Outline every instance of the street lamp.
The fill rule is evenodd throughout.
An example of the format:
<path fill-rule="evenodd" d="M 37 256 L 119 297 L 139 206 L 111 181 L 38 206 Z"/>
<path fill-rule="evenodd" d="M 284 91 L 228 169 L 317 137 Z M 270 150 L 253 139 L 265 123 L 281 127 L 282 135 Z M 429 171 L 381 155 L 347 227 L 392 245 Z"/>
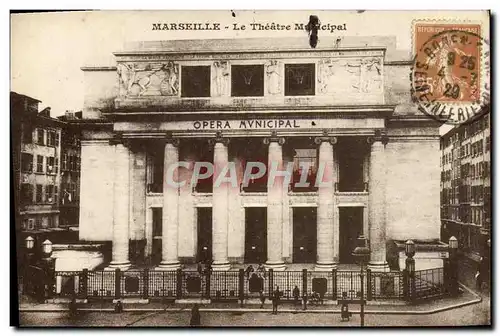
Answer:
<path fill-rule="evenodd" d="M 454 295 L 458 294 L 458 272 L 457 257 L 458 245 L 458 241 L 456 237 L 452 236 L 451 238 L 450 236 L 448 247 L 449 245 L 449 256 L 451 275 L 451 282 L 450 295 Z"/>
<path fill-rule="evenodd" d="M 365 237 L 361 234 L 357 240 L 357 246 L 352 253 L 352 255 L 355 259 L 358 264 L 360 264 L 361 269 L 360 273 L 361 291 L 360 315 L 361 324 L 359 325 L 364 326 L 364 307 L 365 303 L 364 286 L 364 264 L 368 262 L 370 257 L 370 250 L 367 245 L 367 241 Z"/>
<path fill-rule="evenodd" d="M 28 236 L 25 240 L 25 246 L 28 251 L 32 251 L 32 250 L 34 247 L 34 238 L 30 236 Z"/>
<path fill-rule="evenodd" d="M 405 243 L 405 253 L 407 257 L 405 263 L 405 269 L 408 276 L 407 281 L 407 285 L 406 287 L 408 291 L 407 294 L 412 302 L 414 297 L 415 291 L 415 277 L 414 279 L 415 271 L 415 263 L 414 256 L 416 252 L 416 247 L 415 243 L 411 240 L 407 240 Z"/>
<path fill-rule="evenodd" d="M 46 258 L 50 258 L 52 253 L 53 245 L 51 241 L 47 239 L 42 243 L 42 250 L 45 257 Z"/>

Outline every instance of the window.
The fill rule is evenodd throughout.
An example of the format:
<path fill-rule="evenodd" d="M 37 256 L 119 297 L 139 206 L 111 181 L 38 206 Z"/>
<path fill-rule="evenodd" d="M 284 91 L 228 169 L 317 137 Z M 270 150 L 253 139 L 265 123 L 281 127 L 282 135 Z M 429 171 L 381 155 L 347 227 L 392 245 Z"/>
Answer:
<path fill-rule="evenodd" d="M 236 97 L 249 96 L 264 96 L 264 65 L 232 65 L 231 68 L 231 95 Z"/>
<path fill-rule="evenodd" d="M 37 144 L 42 145 L 44 145 L 45 141 L 44 143 L 44 130 L 42 129 L 37 129 Z"/>
<path fill-rule="evenodd" d="M 37 155 L 37 160 L 36 165 L 37 163 L 37 170 L 35 171 L 39 172 L 43 172 L 43 156 L 39 155 Z"/>
<path fill-rule="evenodd" d="M 21 155 L 21 168 L 22 172 L 32 172 L 33 170 L 33 154 L 23 153 Z"/>
<path fill-rule="evenodd" d="M 210 85 L 211 75 L 210 66 L 183 66 L 181 69 L 182 73 L 181 78 L 181 97 L 210 97 Z"/>
<path fill-rule="evenodd" d="M 266 146 L 261 142 L 252 142 L 246 143 L 239 143 L 245 150 L 243 155 L 246 161 L 243 162 L 245 172 L 248 167 L 249 162 L 257 162 L 262 164 L 267 167 L 268 163 L 267 161 L 268 153 L 268 146 Z M 248 183 L 249 184 L 245 185 L 245 179 L 242 183 L 241 187 L 244 192 L 267 192 L 267 183 L 268 177 L 266 173 L 262 177 L 258 178 L 254 178 L 248 179 Z M 251 174 L 258 174 L 258 167 L 253 166 L 251 170 Z"/>
<path fill-rule="evenodd" d="M 31 144 L 33 141 L 33 130 L 31 126 L 29 125 L 23 125 L 23 143 L 26 143 Z"/>
<path fill-rule="evenodd" d="M 55 136 L 54 146 L 57 147 L 59 146 L 59 132 L 54 132 Z"/>
<path fill-rule="evenodd" d="M 70 167 L 70 171 L 75 171 L 76 169 L 75 161 L 75 157 L 73 155 L 69 155 L 69 161 Z"/>
<path fill-rule="evenodd" d="M 55 173 L 54 160 L 55 162 L 54 157 L 47 157 L 46 160 L 46 170 L 47 174 L 53 174 Z"/>
<path fill-rule="evenodd" d="M 312 191 L 317 190 L 316 186 L 317 164 L 317 151 L 315 147 L 311 149 L 296 149 L 295 152 L 296 153 L 293 159 L 294 166 L 293 167 L 292 190 L 295 191 Z M 306 180 L 304 184 L 309 184 L 309 187 L 301 187 L 299 183 L 302 175 L 306 176 Z"/>
<path fill-rule="evenodd" d="M 153 237 L 162 237 L 162 208 L 152 208 L 152 224 L 153 222 L 152 229 L 152 233 Z"/>
<path fill-rule="evenodd" d="M 76 166 L 76 171 L 78 171 L 79 173 L 80 169 L 80 165 L 81 161 L 80 154 L 78 154 L 75 156 Z"/>
<path fill-rule="evenodd" d="M 29 218 L 31 219 L 28 219 L 28 223 L 27 228 L 29 230 L 34 230 L 35 226 L 35 222 L 33 218 Z"/>
<path fill-rule="evenodd" d="M 35 225 L 37 229 L 43 228 L 44 226 L 44 222 L 42 217 L 37 217 L 36 220 L 36 225 Z"/>
<path fill-rule="evenodd" d="M 68 169 L 68 154 L 66 153 L 64 153 L 62 158 L 61 171 L 67 171 Z"/>
<path fill-rule="evenodd" d="M 21 183 L 20 196 L 20 200 L 21 204 L 26 205 L 32 204 L 33 202 L 33 185 L 32 185 L 28 183 L 23 183 L 22 185 Z"/>
<path fill-rule="evenodd" d="M 54 147 L 55 145 L 56 139 L 56 135 L 55 131 L 47 131 L 47 146 L 49 146 Z"/>
<path fill-rule="evenodd" d="M 58 187 L 56 186 L 54 186 L 54 197 L 53 202 L 54 204 L 58 204 Z"/>
<path fill-rule="evenodd" d="M 315 95 L 315 64 L 285 64 L 285 95 L 290 96 Z"/>
<path fill-rule="evenodd" d="M 36 187 L 36 196 L 35 203 L 42 203 L 43 201 L 43 186 L 39 184 L 37 184 Z"/>
<path fill-rule="evenodd" d="M 53 203 L 53 199 L 54 187 L 53 185 L 46 185 L 45 192 L 45 199 L 46 203 Z"/>
<path fill-rule="evenodd" d="M 54 158 L 54 173 L 57 174 L 59 170 L 59 162 L 58 158 Z"/>

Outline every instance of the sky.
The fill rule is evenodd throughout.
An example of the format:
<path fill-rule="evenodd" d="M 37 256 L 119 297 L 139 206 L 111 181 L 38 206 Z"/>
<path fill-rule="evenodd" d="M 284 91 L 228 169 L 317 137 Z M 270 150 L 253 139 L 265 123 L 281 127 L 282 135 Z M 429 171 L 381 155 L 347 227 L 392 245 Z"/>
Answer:
<path fill-rule="evenodd" d="M 307 23 L 310 14 L 318 15 L 322 23 L 346 24 L 348 31 L 326 32 L 322 33 L 333 37 L 352 36 L 372 36 L 376 35 L 395 36 L 398 49 L 411 50 L 412 38 L 411 22 L 416 19 L 449 18 L 469 21 L 485 19 L 484 12 L 425 12 L 411 11 L 403 12 L 365 11 L 361 13 L 354 11 L 243 11 L 235 10 L 234 14 L 230 11 L 108 11 L 17 14 L 11 15 L 11 90 L 31 96 L 42 101 L 41 107 L 51 106 L 53 115 L 61 115 L 66 110 L 81 110 L 83 105 L 84 85 L 84 77 L 80 67 L 88 65 L 100 66 L 115 65 L 113 52 L 122 50 L 126 42 L 133 41 L 209 38 L 218 38 L 302 36 L 307 33 L 300 31 L 253 31 L 248 28 L 244 31 L 225 30 L 217 31 L 152 31 L 152 23 L 191 22 L 220 22 L 221 26 L 237 24 L 261 23 Z"/>

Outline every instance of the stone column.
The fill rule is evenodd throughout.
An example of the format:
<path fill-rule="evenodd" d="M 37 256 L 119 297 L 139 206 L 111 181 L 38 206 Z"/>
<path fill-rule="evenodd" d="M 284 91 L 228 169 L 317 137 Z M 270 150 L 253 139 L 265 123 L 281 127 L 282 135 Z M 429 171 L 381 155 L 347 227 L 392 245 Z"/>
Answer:
<path fill-rule="evenodd" d="M 113 189 L 114 193 L 113 206 L 113 226 L 112 249 L 112 260 L 108 268 L 114 269 L 119 268 L 123 270 L 130 268 L 129 253 L 129 177 L 130 173 L 129 168 L 129 150 L 124 144 L 117 139 L 110 143 L 115 146 L 115 154 L 114 167 L 109 167 L 114 170 L 114 180 Z"/>
<path fill-rule="evenodd" d="M 214 163 L 213 186 L 212 209 L 212 253 L 213 259 L 212 268 L 215 270 L 230 270 L 230 264 L 228 260 L 228 204 L 228 182 L 220 183 L 218 186 L 216 183 L 218 176 L 225 171 L 228 166 L 228 144 L 229 142 L 227 138 L 223 138 L 219 132 L 215 139 L 211 139 L 210 143 L 214 146 Z"/>
<path fill-rule="evenodd" d="M 278 177 L 271 181 L 270 170 L 274 164 L 278 171 L 283 171 L 283 158 L 282 147 L 285 141 L 284 137 L 278 137 L 274 133 L 272 137 L 264 139 L 264 144 L 269 144 L 267 174 L 268 178 L 267 203 L 267 247 L 268 259 L 265 267 L 277 270 L 284 270 L 285 266 L 283 258 L 283 227 L 283 215 L 282 211 L 283 205 L 283 190 L 284 186 L 282 177 Z"/>
<path fill-rule="evenodd" d="M 338 234 L 335 236 L 334 215 L 335 206 L 334 183 L 335 183 L 333 146 L 338 140 L 334 137 L 328 137 L 326 133 L 324 136 L 315 138 L 315 143 L 319 145 L 319 164 L 321 175 L 318 176 L 320 183 L 318 187 L 317 229 L 317 257 L 316 270 L 334 269 L 336 266 L 336 262 L 334 258 L 334 239 L 339 239 Z"/>
<path fill-rule="evenodd" d="M 166 139 L 164 151 L 163 205 L 162 212 L 162 260 L 158 268 L 171 270 L 179 268 L 180 264 L 178 258 L 178 230 L 179 218 L 178 214 L 179 210 L 179 188 L 174 185 L 178 180 L 178 168 L 172 171 L 172 174 L 167 174 L 168 169 L 177 164 L 179 160 L 178 144 L 179 145 L 178 139 L 170 138 Z M 169 184 L 168 179 L 172 178 Z"/>
<path fill-rule="evenodd" d="M 387 136 L 380 131 L 376 131 L 375 136 L 367 140 L 371 143 L 371 150 L 369 176 L 369 230 L 370 252 L 370 261 L 368 267 L 375 271 L 388 271 L 389 269 L 386 259 L 386 169 L 385 146 L 388 140 Z"/>

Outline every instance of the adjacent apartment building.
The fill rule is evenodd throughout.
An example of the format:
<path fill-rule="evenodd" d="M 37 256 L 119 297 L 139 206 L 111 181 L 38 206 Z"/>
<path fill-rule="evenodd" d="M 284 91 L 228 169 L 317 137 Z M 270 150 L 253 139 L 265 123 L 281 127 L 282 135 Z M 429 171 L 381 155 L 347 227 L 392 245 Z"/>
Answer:
<path fill-rule="evenodd" d="M 445 242 L 452 235 L 458 239 L 460 248 L 463 253 L 476 260 L 482 255 L 487 246 L 486 242 L 490 238 L 491 220 L 491 148 L 490 115 L 488 106 L 486 113 L 472 122 L 454 128 L 441 137 L 441 205 L 442 237 Z"/>
<path fill-rule="evenodd" d="M 13 183 L 15 214 L 15 227 L 18 239 L 23 239 L 28 235 L 46 237 L 54 242 L 67 240 L 69 237 L 63 233 L 68 232 L 70 227 L 78 226 L 78 207 L 70 220 L 62 206 L 67 203 L 68 193 L 78 195 L 79 181 L 79 151 L 78 142 L 68 140 L 67 133 L 74 134 L 66 121 L 51 116 L 49 107 L 39 111 L 40 101 L 28 96 L 11 92 L 12 170 L 13 174 L 12 179 Z M 74 153 L 72 157 L 75 162 L 71 167 L 75 176 L 69 178 L 71 184 L 67 183 L 68 159 L 68 153 Z M 78 196 L 74 196 L 74 200 L 78 200 Z"/>

